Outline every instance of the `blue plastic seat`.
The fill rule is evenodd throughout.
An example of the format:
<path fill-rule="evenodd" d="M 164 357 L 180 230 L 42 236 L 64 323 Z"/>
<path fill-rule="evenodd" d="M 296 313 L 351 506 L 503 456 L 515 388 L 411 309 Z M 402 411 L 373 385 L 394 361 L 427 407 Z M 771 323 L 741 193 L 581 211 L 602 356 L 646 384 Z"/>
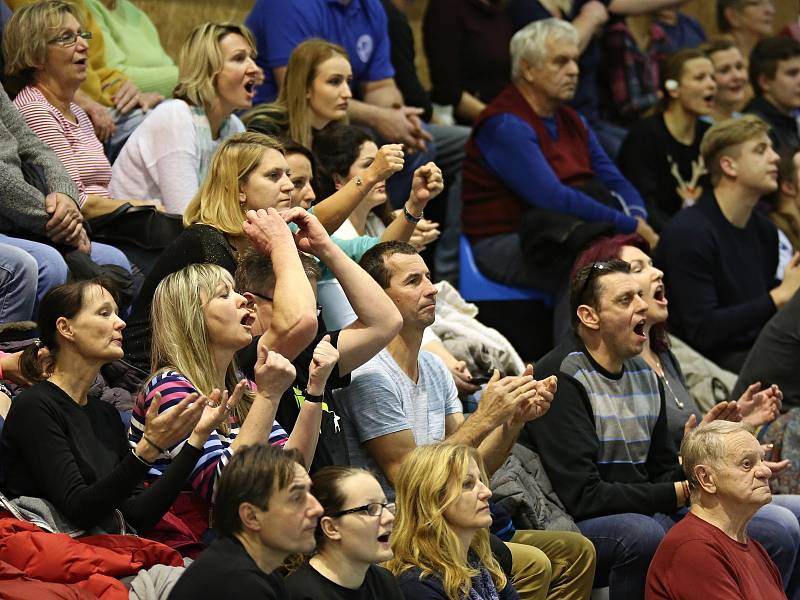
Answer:
<path fill-rule="evenodd" d="M 476 265 L 469 240 L 466 236 L 461 235 L 459 246 L 459 286 L 462 297 L 469 301 L 496 301 L 529 300 L 540 301 L 548 306 L 552 306 L 552 295 L 532 289 L 502 284 L 488 278 L 481 273 Z"/>

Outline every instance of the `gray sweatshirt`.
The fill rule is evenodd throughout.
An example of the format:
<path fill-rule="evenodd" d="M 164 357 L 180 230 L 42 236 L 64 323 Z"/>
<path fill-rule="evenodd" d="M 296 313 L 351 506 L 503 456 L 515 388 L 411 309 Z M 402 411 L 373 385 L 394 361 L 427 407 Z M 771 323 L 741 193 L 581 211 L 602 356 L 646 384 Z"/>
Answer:
<path fill-rule="evenodd" d="M 54 152 L 28 128 L 19 112 L 0 84 L 0 232 L 12 234 L 18 231 L 40 236 L 45 236 L 45 226 L 50 217 L 45 210 L 44 195 L 25 181 L 20 167 L 23 159 L 41 168 L 48 184 L 49 193 L 60 192 L 77 201 L 78 191 L 76 186 Z"/>

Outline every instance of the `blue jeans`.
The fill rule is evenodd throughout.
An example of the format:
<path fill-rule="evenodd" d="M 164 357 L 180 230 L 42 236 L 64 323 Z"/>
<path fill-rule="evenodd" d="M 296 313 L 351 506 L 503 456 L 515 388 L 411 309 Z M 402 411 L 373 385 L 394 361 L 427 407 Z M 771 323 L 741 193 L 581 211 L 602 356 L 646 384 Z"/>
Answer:
<path fill-rule="evenodd" d="M 7 244 L 0 243 L 0 323 L 4 323 L 31 320 L 36 299 L 37 285 L 37 264 L 35 259 L 23 250 Z"/>
<path fill-rule="evenodd" d="M 583 520 L 576 523 L 583 535 L 593 542 L 596 550 L 596 562 L 595 587 L 609 587 L 609 600 L 639 600 L 643 598 L 647 571 L 651 560 L 666 530 L 660 521 L 653 517 L 636 513 L 622 513 Z"/>
<path fill-rule="evenodd" d="M 800 547 L 800 495 L 786 494 L 775 494 L 772 503 L 761 508 L 756 514 L 748 527 L 748 534 L 763 545 L 778 568 L 782 578 L 787 596 L 790 600 L 800 600 L 800 580 L 798 554 Z"/>
<path fill-rule="evenodd" d="M 34 269 L 37 276 L 35 291 L 36 304 L 53 287 L 65 283 L 68 275 L 68 268 L 60 252 L 55 248 L 47 244 L 20 238 L 15 238 L 0 233 L 0 244 L 5 244 L 24 252 L 28 260 L 26 260 L 26 269 Z M 131 268 L 130 263 L 122 251 L 110 245 L 93 242 L 91 246 L 91 257 L 97 264 L 104 265 L 111 264 L 119 266 L 130 272 Z M 28 320 L 34 313 L 34 303 L 30 303 L 30 311 L 25 311 L 26 318 L 20 319 L 4 318 L 0 312 L 0 323 L 15 320 Z"/>
<path fill-rule="evenodd" d="M 48 290 L 65 282 L 68 274 L 68 269 L 61 254 L 53 247 L 46 244 L 0 234 L 0 243 L 11 247 L 24 255 L 25 270 L 30 270 L 34 273 L 33 284 L 33 301 L 25 300 L 25 305 L 17 309 L 12 306 L 18 303 L 11 300 L 4 300 L 4 309 L 11 301 L 10 314 L 0 313 L 0 322 L 5 322 L 30 319 L 34 313 L 35 306 Z"/>

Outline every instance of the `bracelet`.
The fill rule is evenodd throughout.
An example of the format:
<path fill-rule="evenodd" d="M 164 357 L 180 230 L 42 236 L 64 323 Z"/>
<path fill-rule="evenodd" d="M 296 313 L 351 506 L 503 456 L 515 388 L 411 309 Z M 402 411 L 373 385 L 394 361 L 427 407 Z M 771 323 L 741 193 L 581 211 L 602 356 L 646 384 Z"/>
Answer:
<path fill-rule="evenodd" d="M 357 187 L 361 187 L 363 184 L 363 180 L 361 176 L 360 175 L 356 175 L 353 179 Z"/>
<path fill-rule="evenodd" d="M 142 456 L 138 454 L 135 447 L 134 446 L 131 450 L 131 451 L 133 455 L 137 460 L 143 464 L 148 467 L 152 467 L 152 463 L 149 462 L 145 460 Z"/>
<path fill-rule="evenodd" d="M 683 491 L 685 500 L 684 505 L 688 505 L 690 501 L 690 491 L 688 481 L 685 480 L 681 482 L 682 484 Z"/>
<path fill-rule="evenodd" d="M 405 204 L 403 206 L 403 215 L 406 220 L 410 223 L 415 224 L 419 223 L 422 219 L 425 213 L 416 216 L 409 212 Z"/>
<path fill-rule="evenodd" d="M 147 435 L 142 434 L 142 439 L 147 443 L 150 445 L 160 453 L 158 454 L 164 454 L 166 450 L 162 448 L 157 445 L 150 439 L 146 436 Z"/>
<path fill-rule="evenodd" d="M 310 393 L 306 388 L 303 393 L 306 402 L 317 403 L 322 403 L 324 400 L 324 395 L 315 395 Z"/>

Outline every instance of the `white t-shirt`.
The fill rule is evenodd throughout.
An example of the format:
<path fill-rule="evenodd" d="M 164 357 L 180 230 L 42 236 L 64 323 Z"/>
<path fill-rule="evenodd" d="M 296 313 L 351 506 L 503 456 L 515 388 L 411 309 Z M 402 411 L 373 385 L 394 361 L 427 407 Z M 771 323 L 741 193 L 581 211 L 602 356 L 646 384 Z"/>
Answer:
<path fill-rule="evenodd" d="M 143 198 L 161 201 L 169 213 L 182 214 L 201 184 L 200 176 L 201 164 L 209 164 L 214 151 L 223 139 L 223 135 L 207 144 L 199 143 L 191 109 L 183 100 L 174 99 L 162 102 L 153 109 L 130 136 L 112 167 L 111 196 L 117 198 Z M 245 127 L 235 115 L 231 115 L 227 129 L 229 135 L 244 131 Z"/>

